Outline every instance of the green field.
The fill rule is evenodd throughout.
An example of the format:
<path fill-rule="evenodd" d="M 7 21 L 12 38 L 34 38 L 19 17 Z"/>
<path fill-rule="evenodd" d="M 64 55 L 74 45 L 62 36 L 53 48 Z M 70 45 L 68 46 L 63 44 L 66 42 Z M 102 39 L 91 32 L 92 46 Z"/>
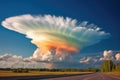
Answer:
<path fill-rule="evenodd" d="M 40 76 L 47 75 L 45 76 L 50 75 L 63 75 L 76 74 L 88 74 L 93 72 L 45 72 L 35 71 L 31 71 L 28 73 L 15 73 L 11 71 L 0 71 L 0 77 L 4 77 L 15 76 Z"/>

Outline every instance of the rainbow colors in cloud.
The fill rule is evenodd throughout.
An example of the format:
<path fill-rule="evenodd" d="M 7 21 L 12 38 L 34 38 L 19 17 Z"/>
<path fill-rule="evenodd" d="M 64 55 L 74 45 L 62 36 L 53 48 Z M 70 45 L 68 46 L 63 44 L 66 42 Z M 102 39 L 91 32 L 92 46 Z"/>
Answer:
<path fill-rule="evenodd" d="M 58 17 L 49 15 L 43 15 L 45 16 L 40 15 L 36 16 L 32 15 L 27 14 L 29 15 L 24 15 L 16 16 L 5 19 L 2 23 L 2 25 L 6 28 L 23 34 L 27 36 L 25 37 L 32 39 L 32 41 L 30 41 L 38 47 L 33 56 L 33 57 L 38 58 L 39 58 L 42 60 L 52 60 L 55 58 L 61 60 L 62 60 L 67 56 L 72 53 L 76 53 L 79 52 L 80 49 L 85 47 L 88 46 L 92 45 L 99 42 L 104 39 L 108 38 L 110 35 L 110 34 L 103 31 L 101 31 L 101 29 L 95 25 L 93 24 L 88 24 L 87 20 L 80 23 L 75 19 L 68 18 L 64 18 L 61 16 Z"/>

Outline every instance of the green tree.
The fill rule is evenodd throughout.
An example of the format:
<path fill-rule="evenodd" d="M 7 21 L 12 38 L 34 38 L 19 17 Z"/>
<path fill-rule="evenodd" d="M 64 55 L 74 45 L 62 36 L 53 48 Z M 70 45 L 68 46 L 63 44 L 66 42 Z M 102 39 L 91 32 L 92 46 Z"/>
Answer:
<path fill-rule="evenodd" d="M 115 70 L 120 72 L 120 64 L 117 64 L 115 68 Z"/>
<path fill-rule="evenodd" d="M 101 72 L 110 72 L 114 70 L 115 70 L 115 66 L 112 60 L 104 60 L 104 62 L 101 67 Z"/>

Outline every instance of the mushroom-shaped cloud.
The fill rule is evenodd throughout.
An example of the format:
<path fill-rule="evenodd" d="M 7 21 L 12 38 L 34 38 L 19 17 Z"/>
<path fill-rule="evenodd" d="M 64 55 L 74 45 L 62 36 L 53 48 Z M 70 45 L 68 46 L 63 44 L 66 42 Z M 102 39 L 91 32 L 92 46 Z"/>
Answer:
<path fill-rule="evenodd" d="M 6 28 L 20 33 L 26 35 L 26 37 L 32 39 L 32 41 L 30 41 L 38 47 L 38 48 L 35 52 L 33 56 L 33 57 L 38 58 L 44 60 L 52 60 L 56 59 L 61 60 L 65 59 L 65 57 L 70 55 L 71 54 L 79 52 L 80 49 L 85 47 L 88 46 L 92 45 L 99 42 L 104 39 L 108 38 L 110 35 L 110 34 L 103 31 L 101 31 L 101 29 L 95 25 L 93 24 L 88 24 L 87 20 L 80 23 L 75 19 L 68 18 L 65 18 L 61 16 L 58 17 L 49 15 L 43 15 L 45 16 L 40 15 L 36 16 L 32 15 L 27 14 L 29 15 L 24 15 L 16 16 L 5 19 L 2 23 L 2 25 Z"/>

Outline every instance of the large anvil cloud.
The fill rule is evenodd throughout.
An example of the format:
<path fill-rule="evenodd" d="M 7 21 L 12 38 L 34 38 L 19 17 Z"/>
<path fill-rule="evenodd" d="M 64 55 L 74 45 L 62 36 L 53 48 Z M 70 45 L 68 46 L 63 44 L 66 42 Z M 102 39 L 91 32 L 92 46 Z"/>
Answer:
<path fill-rule="evenodd" d="M 42 60 L 48 60 L 50 61 L 55 59 L 60 60 L 66 59 L 65 58 L 65 57 L 70 55 L 70 54 L 79 52 L 80 49 L 85 47 L 88 46 L 92 45 L 99 42 L 104 39 L 108 38 L 110 34 L 103 31 L 101 31 L 101 29 L 95 25 L 93 24 L 88 24 L 87 20 L 80 23 L 75 19 L 68 18 L 64 18 L 60 16 L 59 17 L 48 15 L 43 15 L 45 16 L 40 15 L 36 16 L 32 15 L 19 15 L 21 16 L 16 16 L 5 19 L 2 23 L 2 25 L 6 28 L 23 34 L 27 36 L 25 37 L 32 39 L 32 41 L 30 41 L 38 47 L 36 51 L 34 52 L 33 56 L 34 58 L 38 58 Z"/>

